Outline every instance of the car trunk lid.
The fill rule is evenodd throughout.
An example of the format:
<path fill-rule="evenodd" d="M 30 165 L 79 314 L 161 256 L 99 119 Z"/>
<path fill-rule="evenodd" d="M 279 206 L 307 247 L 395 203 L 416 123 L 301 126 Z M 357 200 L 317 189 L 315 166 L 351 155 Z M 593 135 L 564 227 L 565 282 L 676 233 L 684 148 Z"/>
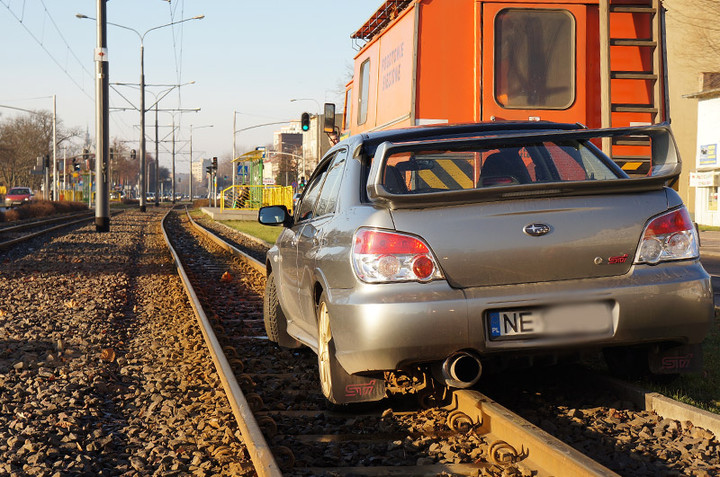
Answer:
<path fill-rule="evenodd" d="M 469 203 L 452 206 L 396 209 L 391 211 L 397 231 L 415 233 L 426 240 L 436 257 L 449 283 L 458 288 L 580 279 L 621 275 L 629 271 L 644 227 L 648 219 L 667 210 L 667 197 L 663 189 L 633 194 L 557 197 L 541 199 Z"/>

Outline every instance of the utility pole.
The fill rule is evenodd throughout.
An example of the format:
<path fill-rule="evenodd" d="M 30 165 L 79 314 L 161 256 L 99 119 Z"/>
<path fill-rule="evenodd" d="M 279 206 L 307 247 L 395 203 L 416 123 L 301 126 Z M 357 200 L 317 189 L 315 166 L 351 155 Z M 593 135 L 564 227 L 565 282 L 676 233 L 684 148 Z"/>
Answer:
<path fill-rule="evenodd" d="M 175 122 L 173 114 L 172 123 L 172 174 L 171 178 L 172 180 L 171 185 L 172 201 L 171 199 L 172 204 L 175 204 L 176 190 L 175 165 Z"/>
<path fill-rule="evenodd" d="M 156 101 L 155 106 L 155 189 L 155 199 L 154 197 L 155 206 L 158 207 L 159 205 L 159 140 L 158 109 L 158 101 Z"/>
<path fill-rule="evenodd" d="M 97 0 L 97 47 L 95 52 L 96 74 L 96 193 L 96 210 L 95 214 L 96 232 L 109 232 L 109 207 L 107 165 L 109 146 L 109 67 L 107 55 L 107 39 L 106 0 Z M 90 189 L 90 197 L 92 197 L 92 189 Z"/>
<path fill-rule="evenodd" d="M 52 120 L 53 128 L 53 170 L 52 174 L 53 180 L 52 194 L 52 198 L 54 201 L 58 201 L 57 188 L 58 181 L 57 174 L 57 153 L 56 149 L 57 145 L 56 126 L 56 122 L 57 118 L 56 113 L 56 95 L 53 95 L 53 116 Z"/>

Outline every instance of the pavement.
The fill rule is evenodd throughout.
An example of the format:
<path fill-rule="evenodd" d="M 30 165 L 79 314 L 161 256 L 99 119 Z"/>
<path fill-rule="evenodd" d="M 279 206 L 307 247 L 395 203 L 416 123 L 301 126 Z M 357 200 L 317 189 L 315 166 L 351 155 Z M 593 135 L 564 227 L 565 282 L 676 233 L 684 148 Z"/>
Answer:
<path fill-rule="evenodd" d="M 715 305 L 720 307 L 720 231 L 699 231 L 700 239 L 700 255 L 702 265 L 711 276 L 715 299 Z"/>

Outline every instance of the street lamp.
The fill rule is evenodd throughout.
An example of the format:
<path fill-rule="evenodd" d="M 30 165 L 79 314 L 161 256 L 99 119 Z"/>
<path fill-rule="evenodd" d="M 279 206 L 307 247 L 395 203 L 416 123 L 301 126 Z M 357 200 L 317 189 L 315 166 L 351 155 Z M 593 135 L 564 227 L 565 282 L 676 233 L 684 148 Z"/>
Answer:
<path fill-rule="evenodd" d="M 189 186 L 189 196 L 191 203 L 193 199 L 192 188 L 193 178 L 192 174 L 193 160 L 193 125 L 191 123 L 190 128 L 190 163 Z M 205 125 L 199 126 L 194 128 L 195 129 L 210 128 L 215 126 L 213 125 Z"/>
<path fill-rule="evenodd" d="M 196 83 L 194 80 L 186 83 L 181 84 L 169 85 L 172 87 L 157 93 L 151 92 L 155 98 L 155 102 L 147 110 L 155 108 L 155 184 L 154 203 L 157 208 L 159 205 L 159 155 L 158 120 L 158 103 L 176 88 Z"/>
<path fill-rule="evenodd" d="M 146 197 L 147 189 L 145 167 L 146 169 L 146 153 L 145 130 L 145 89 L 144 66 L 144 39 L 147 34 L 152 31 L 193 20 L 200 20 L 204 18 L 204 14 L 157 26 L 149 29 L 142 33 L 130 27 L 110 22 L 106 24 L 111 25 L 134 32 L 138 37 L 140 41 L 140 65 L 141 69 L 140 82 L 140 110 L 141 114 L 140 123 L 141 132 L 140 141 L 140 157 L 141 161 L 140 166 L 140 211 L 146 212 Z M 95 19 L 82 14 L 76 14 L 76 18 L 93 20 Z"/>

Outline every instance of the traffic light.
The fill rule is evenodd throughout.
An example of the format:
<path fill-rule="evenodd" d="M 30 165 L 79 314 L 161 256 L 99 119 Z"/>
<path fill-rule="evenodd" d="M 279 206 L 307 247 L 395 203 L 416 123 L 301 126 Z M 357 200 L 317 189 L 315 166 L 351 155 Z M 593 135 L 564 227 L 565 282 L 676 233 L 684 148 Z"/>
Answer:
<path fill-rule="evenodd" d="M 207 166 L 206 169 L 206 174 L 211 175 L 213 170 L 212 166 Z"/>
<path fill-rule="evenodd" d="M 213 170 L 217 170 L 218 166 L 218 159 L 217 157 L 213 157 L 212 160 L 212 168 Z"/>
<path fill-rule="evenodd" d="M 135 149 L 131 149 L 130 153 L 130 157 L 133 161 L 134 160 L 137 158 L 137 153 Z"/>
<path fill-rule="evenodd" d="M 301 127 L 302 131 L 308 131 L 310 128 L 310 117 L 309 113 L 302 113 L 301 120 Z"/>
<path fill-rule="evenodd" d="M 113 147 L 109 148 L 109 157 L 112 161 L 114 158 L 115 152 Z"/>
<path fill-rule="evenodd" d="M 76 172 L 81 170 L 80 164 L 78 163 L 76 158 L 73 158 L 72 161 L 72 166 L 74 171 L 76 171 Z"/>

